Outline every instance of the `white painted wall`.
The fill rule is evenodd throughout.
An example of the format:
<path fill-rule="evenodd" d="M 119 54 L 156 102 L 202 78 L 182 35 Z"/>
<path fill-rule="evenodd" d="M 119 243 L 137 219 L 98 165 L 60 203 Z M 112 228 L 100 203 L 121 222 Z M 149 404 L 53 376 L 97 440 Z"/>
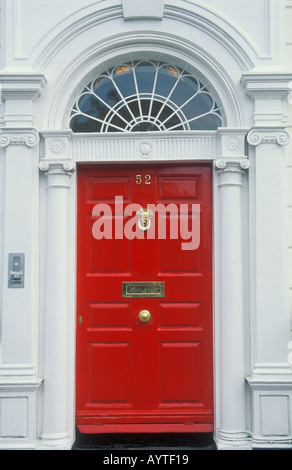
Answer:
<path fill-rule="evenodd" d="M 291 334 L 292 332 L 292 141 L 291 140 L 287 149 L 286 159 L 287 165 L 287 195 L 288 199 L 287 204 L 287 222 L 288 244 L 288 286 L 289 308 L 291 319 Z M 292 70 L 292 0 L 286 0 L 285 18 L 286 32 L 285 62 L 287 69 Z M 291 83 L 291 96 L 289 97 L 287 109 L 288 109 L 288 124 L 287 129 L 292 139 L 292 82 Z"/>

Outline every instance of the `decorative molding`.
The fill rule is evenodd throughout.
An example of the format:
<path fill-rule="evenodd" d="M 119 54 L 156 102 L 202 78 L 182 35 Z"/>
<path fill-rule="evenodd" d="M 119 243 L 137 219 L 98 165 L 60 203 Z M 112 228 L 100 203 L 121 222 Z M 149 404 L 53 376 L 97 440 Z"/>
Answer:
<path fill-rule="evenodd" d="M 248 72 L 243 74 L 242 77 L 241 82 L 245 89 L 248 96 L 253 99 L 266 98 L 270 100 L 272 98 L 277 98 L 282 100 L 287 98 L 291 89 L 290 84 L 292 80 L 292 74 L 286 72 L 282 70 L 276 71 L 268 71 L 263 72 L 254 70 L 253 72 Z"/>
<path fill-rule="evenodd" d="M 229 159 L 230 158 L 245 158 L 246 135 L 250 129 L 228 128 L 218 128 L 218 134 L 221 140 L 221 148 L 219 152 L 221 157 Z"/>
<path fill-rule="evenodd" d="M 78 162 L 89 161 L 108 162 L 133 161 L 144 160 L 152 161 L 207 160 L 212 161 L 218 157 L 217 139 L 218 135 L 217 131 L 199 131 L 187 132 L 181 131 L 179 132 L 163 133 L 152 132 L 140 133 L 89 134 L 73 134 L 70 142 L 71 156 L 72 160 Z M 46 153 L 48 158 L 53 156 Z"/>
<path fill-rule="evenodd" d="M 50 140 L 48 143 L 48 153 L 52 156 L 57 157 L 61 157 L 65 155 L 67 151 L 67 146 L 66 142 L 62 139 L 58 138 L 57 138 Z"/>
<path fill-rule="evenodd" d="M 253 146 L 257 146 L 261 144 L 277 144 L 281 146 L 284 146 L 288 144 L 290 139 L 289 133 L 286 130 L 273 128 L 257 128 L 259 129 L 254 128 L 248 133 L 247 138 L 248 143 Z"/>
<path fill-rule="evenodd" d="M 287 125 L 288 117 L 284 104 L 288 99 L 291 88 L 292 74 L 286 72 L 281 69 L 271 70 L 273 71 L 266 70 L 264 73 L 262 70 L 258 72 L 256 70 L 243 74 L 241 81 L 246 93 L 254 102 L 254 126 L 259 127 L 279 127 L 283 127 Z"/>
<path fill-rule="evenodd" d="M 39 134 L 34 130 L 27 130 L 23 129 L 15 130 L 10 130 L 6 129 L 1 132 L 0 130 L 0 146 L 5 148 L 11 145 L 25 145 L 31 148 L 39 144 Z"/>
<path fill-rule="evenodd" d="M 242 141 L 240 137 L 236 136 L 228 136 L 225 140 L 223 144 L 224 148 L 224 155 L 226 151 L 226 153 L 239 154 L 242 152 Z"/>
<path fill-rule="evenodd" d="M 223 43 L 225 48 L 229 50 L 232 46 L 232 52 L 236 60 L 240 62 L 243 70 L 249 70 L 254 66 L 253 57 L 260 54 L 255 44 L 249 41 L 249 37 L 242 35 L 230 20 L 214 11 L 210 10 L 204 5 L 199 5 L 193 2 L 178 2 L 178 5 L 163 0 L 166 4 L 164 10 L 164 17 L 170 18 L 181 22 L 183 27 L 184 23 L 193 24 L 196 29 L 200 31 L 205 31 L 219 43 Z M 54 59 L 57 52 L 62 48 L 64 43 L 68 44 L 78 33 L 80 35 L 94 26 L 99 28 L 100 24 L 104 23 L 111 20 L 123 18 L 127 13 L 125 9 L 127 1 L 123 0 L 123 4 L 120 2 L 100 2 L 98 9 L 95 3 L 79 10 L 59 23 L 57 27 L 49 32 L 39 43 L 33 54 L 33 68 L 36 70 L 43 70 L 48 66 L 48 62 Z M 147 4 L 161 4 L 162 0 L 154 0 L 142 2 L 135 0 L 128 0 L 130 4 L 136 4 L 135 9 L 139 8 L 141 16 L 142 9 L 149 8 Z M 229 41 L 232 36 L 235 36 L 234 42 Z M 159 12 L 158 19 L 163 18 Z M 100 44 L 97 49 L 100 51 Z M 120 42 L 120 34 L 118 39 Z M 101 40 L 104 42 L 105 38 Z M 145 38 L 144 30 L 143 34 Z"/>
<path fill-rule="evenodd" d="M 75 171 L 76 167 L 75 162 L 69 159 L 65 160 L 50 160 L 44 159 L 40 161 L 39 165 L 39 169 L 47 175 L 64 175 L 71 176 L 74 171 Z"/>
<path fill-rule="evenodd" d="M 60 158 L 61 159 L 67 159 L 67 160 L 71 158 L 71 138 L 73 134 L 71 130 L 57 130 L 53 131 L 43 131 L 40 133 L 42 137 L 44 142 L 44 146 L 43 146 L 41 151 L 42 157 L 49 160 L 52 159 L 52 160 Z"/>
<path fill-rule="evenodd" d="M 244 171 L 249 169 L 250 165 L 250 160 L 246 157 L 244 158 L 236 159 L 232 159 L 218 158 L 215 162 L 215 166 L 218 171 L 219 169 L 218 173 L 244 173 Z"/>
<path fill-rule="evenodd" d="M 252 443 L 251 438 L 251 433 L 244 431 L 238 431 L 230 432 L 220 429 L 218 430 L 217 439 L 218 439 L 217 446 L 219 450 L 251 450 Z"/>
<path fill-rule="evenodd" d="M 40 74 L 29 73 L 25 74 L 0 73 L 1 92 L 2 96 L 5 100 L 30 100 L 34 102 L 40 97 L 47 82 L 45 76 Z"/>
<path fill-rule="evenodd" d="M 152 145 L 148 142 L 143 142 L 139 144 L 138 147 L 137 151 L 140 158 L 146 159 L 150 157 L 152 153 Z"/>

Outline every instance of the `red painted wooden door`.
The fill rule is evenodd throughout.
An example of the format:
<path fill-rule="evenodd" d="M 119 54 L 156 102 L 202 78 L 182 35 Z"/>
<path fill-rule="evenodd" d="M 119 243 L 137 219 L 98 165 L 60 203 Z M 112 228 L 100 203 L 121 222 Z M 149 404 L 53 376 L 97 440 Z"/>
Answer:
<path fill-rule="evenodd" d="M 78 244 L 77 277 L 76 423 L 81 432 L 208 432 L 213 430 L 212 304 L 212 171 L 209 165 L 125 165 L 104 166 L 83 164 L 78 166 Z M 154 203 L 158 209 L 151 218 L 148 230 L 137 228 L 138 215 L 128 206 L 133 203 L 145 207 Z M 180 231 L 180 223 L 171 225 L 177 214 L 190 233 L 199 219 L 199 240 L 194 249 L 182 249 L 186 236 Z M 124 283 L 159 282 L 150 288 L 139 283 L 137 292 L 130 283 L 127 292 L 135 297 L 125 297 L 123 291 Z M 145 322 L 140 320 L 139 313 L 146 309 L 152 317 Z M 116 204 L 115 196 L 123 197 L 123 206 Z M 126 229 L 126 223 L 132 230 L 132 240 Z M 99 228 L 99 240 L 96 236 L 95 227 Z M 192 219 L 194 206 L 198 214 Z M 159 222 L 164 229 L 158 234 Z M 162 234 L 166 227 L 166 237 Z M 96 207 L 105 211 L 96 211 Z"/>

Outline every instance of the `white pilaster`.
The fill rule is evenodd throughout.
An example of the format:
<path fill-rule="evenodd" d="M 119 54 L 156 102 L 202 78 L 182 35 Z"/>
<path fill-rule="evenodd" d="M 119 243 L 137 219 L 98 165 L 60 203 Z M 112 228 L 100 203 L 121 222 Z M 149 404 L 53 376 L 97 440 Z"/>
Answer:
<path fill-rule="evenodd" d="M 248 135 L 248 143 L 254 148 L 255 174 L 255 194 L 254 209 L 257 222 L 255 230 L 255 258 L 253 266 L 255 270 L 256 291 L 255 300 L 255 316 L 253 320 L 255 342 L 253 346 L 253 374 L 285 374 L 289 369 L 287 358 L 287 348 L 289 340 L 289 319 L 286 294 L 285 237 L 285 221 L 284 217 L 285 199 L 285 164 L 282 147 L 288 143 L 289 138 L 287 132 L 280 128 L 253 128 Z"/>
<path fill-rule="evenodd" d="M 2 355 L 0 366 L 0 435 L 6 439 L 0 439 L 0 448 L 34 448 L 37 440 L 37 403 L 38 391 L 41 384 L 38 368 L 38 331 L 39 293 L 38 289 L 39 275 L 38 269 L 39 257 L 38 247 L 39 243 L 39 179 L 38 175 L 39 147 L 39 134 L 34 128 L 34 103 L 40 96 L 46 81 L 43 75 L 10 73 L 0 75 L 2 116 L 1 120 L 0 145 L 4 161 L 2 167 L 5 173 L 3 195 L 4 206 L 3 211 L 4 216 L 1 222 L 1 237 L 3 241 L 3 293 L 1 301 L 2 319 L 2 333 L 1 337 Z M 8 257 L 10 253 L 21 253 L 25 256 L 24 273 L 24 286 L 20 288 L 8 288 Z"/>
<path fill-rule="evenodd" d="M 4 375 L 14 375 L 13 371 L 16 366 L 25 370 L 24 375 L 35 375 L 37 358 L 36 353 L 37 343 L 36 332 L 38 292 L 32 289 L 32 285 L 37 286 L 38 280 L 35 269 L 38 254 L 34 247 L 37 234 L 34 230 L 34 220 L 38 215 L 38 182 L 33 175 L 33 164 L 34 156 L 38 157 L 34 150 L 38 150 L 39 134 L 33 129 L 26 128 L 20 129 L 6 129 L 0 130 L 0 146 L 5 150 L 5 203 L 4 218 L 2 228 L 4 232 L 4 264 L 3 287 L 2 316 L 2 365 L 0 369 L 5 369 Z M 10 253 L 23 253 L 25 256 L 24 287 L 20 289 L 8 289 L 8 257 Z"/>
<path fill-rule="evenodd" d="M 26 372 L 30 369 L 30 375 L 34 375 L 37 361 L 37 339 L 35 332 L 37 318 L 38 298 L 38 278 L 37 273 L 38 253 L 36 247 L 38 243 L 38 229 L 36 224 L 38 220 L 38 185 L 39 181 L 38 176 L 34 171 L 39 159 L 38 153 L 39 135 L 33 128 L 34 122 L 34 103 L 41 95 L 47 79 L 42 75 L 31 73 L 24 74 L 2 73 L 0 77 L 1 93 L 0 97 L 3 111 L 3 127 L 0 132 L 0 146 L 3 150 L 5 165 L 4 216 L 1 227 L 4 244 L 3 261 L 4 259 L 3 280 L 2 323 L 2 360 L 7 374 L 8 364 L 12 365 L 11 372 L 12 376 L 16 365 L 25 368 Z M 25 257 L 25 284 L 23 289 L 8 289 L 8 253 L 23 253 Z"/>
<path fill-rule="evenodd" d="M 244 155 L 244 134 L 231 132 L 226 129 L 226 133 L 222 133 L 222 150 L 223 156 L 216 160 L 215 165 L 219 175 L 220 201 L 220 269 L 219 273 L 220 319 L 220 356 L 219 360 L 220 376 L 220 409 L 219 428 L 217 432 L 217 444 L 219 449 L 245 449 L 250 448 L 249 434 L 247 431 L 246 412 L 245 350 L 244 291 L 243 260 L 243 233 L 242 210 L 242 197 L 243 175 L 250 165 L 249 160 Z"/>
<path fill-rule="evenodd" d="M 252 162 L 252 185 L 249 198 L 251 228 L 250 237 L 251 264 L 250 268 L 251 276 L 250 290 L 251 294 L 251 314 L 250 318 L 251 338 L 251 372 L 247 380 L 251 388 L 252 410 L 252 433 L 253 447 L 292 447 L 292 376 L 288 358 L 288 345 L 290 337 L 290 323 L 287 299 L 287 284 L 288 278 L 286 260 L 286 205 L 285 146 L 290 139 L 284 127 L 287 121 L 286 106 L 292 75 L 281 71 L 262 74 L 255 71 L 244 75 L 242 81 L 248 94 L 254 101 L 254 125 L 247 137 L 250 158 Z"/>
<path fill-rule="evenodd" d="M 44 352 L 43 414 L 40 448 L 70 448 L 70 440 L 68 407 L 69 381 L 68 383 L 69 345 L 69 252 L 68 246 L 69 234 L 69 199 L 70 177 L 75 169 L 75 164 L 69 159 L 44 160 L 40 162 L 39 168 L 47 176 L 47 213 L 46 266 Z"/>

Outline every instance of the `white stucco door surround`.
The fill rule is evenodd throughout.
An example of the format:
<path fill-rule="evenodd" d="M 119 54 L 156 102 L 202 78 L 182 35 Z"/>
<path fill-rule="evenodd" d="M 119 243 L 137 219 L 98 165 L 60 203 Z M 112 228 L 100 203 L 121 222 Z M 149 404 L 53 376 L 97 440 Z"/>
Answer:
<path fill-rule="evenodd" d="M 1 75 L 6 122 L 0 134 L 0 145 L 5 151 L 7 204 L 5 230 L 5 254 L 15 250 L 18 238 L 12 243 L 10 233 L 15 233 L 12 216 L 19 217 L 18 208 L 9 196 L 9 183 L 13 181 L 14 194 L 21 198 L 33 193 L 32 204 L 24 204 L 22 218 L 30 220 L 22 235 L 27 236 L 26 245 L 18 250 L 25 251 L 28 264 L 26 291 L 12 294 L 8 289 L 3 294 L 2 359 L 0 366 L 0 399 L 8 418 L 18 427 L 21 416 L 22 435 L 10 430 L 0 442 L 0 447 L 50 449 L 71 449 L 75 438 L 75 319 L 78 314 L 75 307 L 76 285 L 76 165 L 80 162 L 116 163 L 127 162 L 209 162 L 213 168 L 213 279 L 214 371 L 215 441 L 218 449 L 292 448 L 292 371 L 288 362 L 289 320 L 285 293 L 284 216 L 284 150 L 289 138 L 285 128 L 285 104 L 292 75 L 279 68 L 263 66 L 253 46 L 223 18 L 201 6 L 185 2 L 156 0 L 137 10 L 133 1 L 110 2 L 98 11 L 88 7 L 65 29 L 58 31 L 35 51 L 34 66 L 39 73 Z M 221 106 L 225 124 L 215 131 L 200 131 L 74 134 L 68 127 L 70 112 L 82 89 L 99 73 L 118 64 L 141 59 L 161 60 L 183 67 L 207 84 Z M 30 305 L 20 323 L 26 329 L 26 335 L 15 332 L 18 307 L 24 301 Z M 31 287 L 38 277 L 36 298 Z M 32 122 L 31 109 L 35 109 L 36 122 Z M 57 77 L 53 66 L 56 60 L 59 65 Z M 72 48 L 77 35 L 79 39 L 79 47 Z M 177 36 L 175 30 L 183 30 L 183 35 Z M 19 183 L 15 186 L 15 167 Z M 68 47 L 73 50 L 68 61 Z"/>

